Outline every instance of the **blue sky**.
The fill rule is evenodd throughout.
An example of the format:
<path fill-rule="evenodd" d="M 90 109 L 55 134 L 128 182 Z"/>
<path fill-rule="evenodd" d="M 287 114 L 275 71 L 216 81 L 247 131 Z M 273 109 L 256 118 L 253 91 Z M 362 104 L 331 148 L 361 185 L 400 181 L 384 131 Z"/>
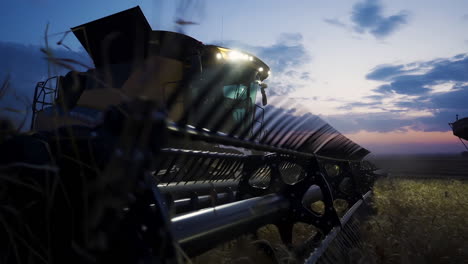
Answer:
<path fill-rule="evenodd" d="M 59 33 L 81 24 L 140 4 L 153 29 L 176 30 L 174 19 L 181 18 L 199 23 L 183 29 L 185 33 L 205 43 L 215 43 L 252 52 L 267 62 L 272 67 L 272 76 L 268 81 L 270 93 L 293 98 L 313 113 L 319 115 L 352 139 L 375 152 L 456 152 L 462 150 L 462 145 L 452 136 L 447 123 L 454 120 L 456 114 L 468 117 L 468 0 L 414 0 L 410 1 L 358 0 L 301 0 L 291 1 L 269 0 L 206 1 L 156 0 L 70 1 L 66 0 L 5 0 L 0 3 L 0 55 L 15 57 L 14 52 L 27 54 L 28 45 L 43 46 L 45 28 L 48 22 L 51 46 L 61 37 Z M 45 75 L 45 71 L 30 69 L 31 74 L 23 76 L 18 71 L 23 67 L 20 62 L 0 62 L 0 73 L 10 72 L 20 89 L 26 93 L 30 92 L 26 84 Z M 70 34 L 63 42 L 78 53 L 83 50 Z M 40 62 L 25 63 L 42 67 Z M 83 54 L 73 54 L 79 58 L 83 58 Z"/>

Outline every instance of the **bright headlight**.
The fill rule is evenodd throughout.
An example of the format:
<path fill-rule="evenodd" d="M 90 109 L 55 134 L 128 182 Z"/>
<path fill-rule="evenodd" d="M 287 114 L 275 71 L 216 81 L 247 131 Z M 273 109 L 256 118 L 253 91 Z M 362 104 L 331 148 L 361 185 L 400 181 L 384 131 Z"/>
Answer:
<path fill-rule="evenodd" d="M 263 67 L 262 67 L 258 68 L 259 73 L 260 72 L 263 72 L 264 68 L 263 70 Z"/>
<path fill-rule="evenodd" d="M 243 53 L 236 51 L 231 51 L 229 54 L 229 59 L 232 60 L 248 60 L 249 56 Z"/>
<path fill-rule="evenodd" d="M 252 62 L 255 61 L 254 57 L 236 50 L 232 50 L 224 48 L 218 48 L 219 52 L 216 54 L 216 58 L 219 60 L 224 59 L 230 61 L 248 61 Z"/>

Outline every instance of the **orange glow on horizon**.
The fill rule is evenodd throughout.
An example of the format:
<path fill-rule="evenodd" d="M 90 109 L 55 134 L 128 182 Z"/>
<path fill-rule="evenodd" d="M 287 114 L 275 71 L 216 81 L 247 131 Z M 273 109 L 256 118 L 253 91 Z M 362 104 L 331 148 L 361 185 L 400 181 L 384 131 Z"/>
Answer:
<path fill-rule="evenodd" d="M 345 136 L 349 138 L 355 142 L 359 144 L 386 144 L 390 143 L 399 144 L 447 144 L 451 144 L 455 143 L 459 141 L 457 137 L 453 135 L 452 131 L 440 132 L 428 132 L 411 130 L 405 131 L 377 132 L 370 132 L 362 130 L 358 132 L 350 134 L 345 134 Z"/>

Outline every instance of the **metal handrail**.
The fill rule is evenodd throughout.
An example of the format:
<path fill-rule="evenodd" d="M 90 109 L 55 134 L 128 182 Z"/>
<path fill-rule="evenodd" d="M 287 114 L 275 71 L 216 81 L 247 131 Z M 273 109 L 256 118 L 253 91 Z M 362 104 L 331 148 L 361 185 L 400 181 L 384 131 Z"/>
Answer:
<path fill-rule="evenodd" d="M 37 83 L 35 89 L 33 100 L 32 109 L 32 116 L 30 129 L 33 130 L 37 113 L 43 111 L 45 106 L 54 106 L 58 95 L 58 91 L 60 83 L 59 80 L 59 76 L 53 76 L 44 81 Z M 46 86 L 48 83 L 55 78 L 55 88 Z M 53 94 L 53 99 L 49 101 L 45 99 L 47 99 L 47 95 L 51 95 L 49 94 Z"/>

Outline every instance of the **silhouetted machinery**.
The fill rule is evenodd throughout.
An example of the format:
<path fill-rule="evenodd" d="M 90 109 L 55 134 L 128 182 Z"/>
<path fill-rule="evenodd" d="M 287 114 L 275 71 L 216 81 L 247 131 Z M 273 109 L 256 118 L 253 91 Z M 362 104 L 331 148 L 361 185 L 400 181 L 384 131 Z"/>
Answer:
<path fill-rule="evenodd" d="M 458 137 L 467 150 L 468 151 L 468 147 L 467 146 L 463 141 L 463 140 L 468 141 L 468 117 L 467 117 L 460 119 L 458 118 L 458 114 L 456 117 L 456 121 L 452 123 L 449 123 L 453 131 L 453 134 Z M 464 155 L 468 155 L 468 152 L 466 152 L 464 152 Z"/>
<path fill-rule="evenodd" d="M 351 226 L 356 229 L 352 216 L 369 196 L 374 177 L 372 165 L 361 160 L 370 152 L 341 134 L 319 118 L 310 114 L 297 115 L 293 110 L 272 106 L 265 110 L 256 103 L 259 90 L 263 107 L 267 104 L 264 81 L 270 73 L 269 67 L 258 58 L 250 54 L 222 47 L 204 44 L 188 36 L 172 32 L 152 30 L 140 9 L 136 7 L 74 28 L 73 32 L 93 60 L 95 68 L 83 72 L 71 71 L 64 76 L 53 77 L 37 84 L 33 104 L 32 132 L 27 135 L 17 135 L 5 140 L 0 147 L 1 174 L 2 197 L 10 210 L 2 216 L 0 231 L 0 263 L 117 263 L 183 263 L 183 256 L 196 256 L 222 243 L 270 224 L 277 226 L 282 241 L 293 250 L 294 256 L 312 263 L 327 258 L 325 250 L 334 238 L 338 239 L 336 246 L 344 253 L 337 257 L 346 259 L 345 251 L 360 244 L 354 232 L 338 232 Z M 300 222 L 315 227 L 319 232 L 298 248 L 292 248 L 293 226 Z M 339 217 L 334 204 L 339 198 L 348 204 L 346 215 Z M 322 201 L 323 211 L 313 210 L 309 204 Z"/>

